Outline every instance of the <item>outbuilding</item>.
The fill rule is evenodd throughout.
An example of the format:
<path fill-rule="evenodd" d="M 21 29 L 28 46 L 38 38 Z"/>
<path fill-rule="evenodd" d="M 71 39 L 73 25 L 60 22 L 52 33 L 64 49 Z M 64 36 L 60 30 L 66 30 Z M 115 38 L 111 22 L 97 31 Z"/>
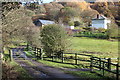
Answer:
<path fill-rule="evenodd" d="M 55 22 L 53 21 L 47 20 L 37 19 L 39 20 L 35 20 L 33 23 L 37 26 L 42 26 L 50 24 L 55 24 Z"/>

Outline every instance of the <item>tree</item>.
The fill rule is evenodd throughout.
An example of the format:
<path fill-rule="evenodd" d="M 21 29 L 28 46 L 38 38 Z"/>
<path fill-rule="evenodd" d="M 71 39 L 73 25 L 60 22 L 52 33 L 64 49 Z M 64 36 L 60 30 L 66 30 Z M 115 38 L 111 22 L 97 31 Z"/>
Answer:
<path fill-rule="evenodd" d="M 59 9 L 51 9 L 50 11 L 49 9 L 49 14 L 46 16 L 50 19 L 56 21 L 58 17 Z"/>
<path fill-rule="evenodd" d="M 30 45 L 34 46 L 38 48 L 41 48 L 41 44 L 40 37 L 41 39 L 40 34 L 40 29 L 37 27 L 30 27 L 28 31 L 24 33 L 24 37 L 26 42 Z"/>
<path fill-rule="evenodd" d="M 50 2 L 52 3 L 48 3 L 44 4 L 45 10 L 46 8 L 47 17 L 48 19 L 55 20 L 56 21 L 59 15 L 58 14 L 61 8 L 63 8 L 63 6 L 62 5 L 55 2 Z"/>
<path fill-rule="evenodd" d="M 86 23 L 86 26 L 90 25 L 91 23 L 92 18 L 95 18 L 97 14 L 100 14 L 95 10 L 91 9 L 87 9 L 87 10 L 82 11 L 80 15 L 82 18 L 84 23 Z"/>
<path fill-rule="evenodd" d="M 38 5 L 38 8 L 33 11 L 35 11 L 35 15 L 36 14 L 46 13 L 46 11 L 43 5 Z"/>
<path fill-rule="evenodd" d="M 50 2 L 52 3 L 45 3 L 44 6 L 48 14 L 49 14 L 49 12 L 52 8 L 52 10 L 57 9 L 61 10 L 60 9 L 64 7 L 60 4 L 55 2 Z"/>
<path fill-rule="evenodd" d="M 113 14 L 117 12 L 115 12 L 114 13 L 112 7 L 109 6 L 113 6 L 111 5 L 115 6 L 114 3 L 110 3 L 112 4 L 105 2 L 96 2 L 95 4 L 90 7 L 96 10 L 101 14 L 105 15 L 106 17 L 110 17 L 110 18 L 114 19 Z M 114 6 L 114 11 L 116 9 Z"/>
<path fill-rule="evenodd" d="M 24 33 L 29 31 L 29 28 L 34 26 L 34 24 L 32 22 L 31 18 L 34 13 L 32 11 L 25 9 L 22 7 L 18 9 L 15 9 L 14 11 L 14 9 L 10 11 L 6 14 L 5 15 L 2 20 L 3 24 L 2 23 L 3 29 L 2 27 L 3 42 L 4 47 L 6 44 L 6 46 L 10 44 L 13 44 L 15 40 L 15 39 L 20 40 L 25 39 L 25 37 L 24 39 L 25 35 L 30 35 L 28 34 L 24 34 Z"/>
<path fill-rule="evenodd" d="M 22 8 L 10 10 L 4 17 L 2 17 L 2 41 L 3 42 L 2 49 L 3 52 L 1 53 L 4 53 L 4 49 L 8 47 L 10 47 L 10 45 L 14 45 L 15 44 L 19 45 L 21 41 L 22 42 L 23 41 L 28 43 L 29 44 L 33 45 L 37 47 L 41 47 L 40 38 L 40 29 L 34 25 L 32 19 L 31 19 L 34 14 L 35 13 L 30 10 L 23 8 L 25 7 L 20 7 Z"/>
<path fill-rule="evenodd" d="M 69 21 L 71 21 L 71 18 L 76 17 L 80 16 L 79 15 L 79 13 L 75 11 L 77 10 L 74 8 L 69 7 L 65 7 L 61 9 L 58 15 L 59 15 L 59 19 L 63 18 L 63 23 L 68 24 Z"/>
<path fill-rule="evenodd" d="M 42 5 L 37 4 L 39 3 L 31 3 L 26 5 L 27 9 L 29 9 L 35 12 L 35 14 L 47 13 L 46 12 L 45 7 Z"/>
<path fill-rule="evenodd" d="M 15 11 L 15 9 L 19 9 L 20 7 L 20 2 L 2 2 L 2 12 L 4 12 L 3 16 L 4 15 L 8 13 L 8 12 L 14 9 Z"/>
<path fill-rule="evenodd" d="M 67 46 L 67 35 L 63 27 L 59 25 L 55 24 L 53 25 L 48 25 L 44 26 L 44 27 L 41 32 L 41 43 L 43 44 L 43 48 L 46 53 L 47 56 L 51 56 L 53 55 L 51 54 L 56 55 L 60 57 L 61 56 L 61 52 L 64 52 Z"/>
<path fill-rule="evenodd" d="M 108 24 L 108 28 L 107 32 L 108 36 L 109 39 L 113 38 L 117 38 L 118 36 L 119 31 L 118 33 L 118 31 L 119 29 L 117 24 L 113 21 L 112 20 L 110 24 Z"/>

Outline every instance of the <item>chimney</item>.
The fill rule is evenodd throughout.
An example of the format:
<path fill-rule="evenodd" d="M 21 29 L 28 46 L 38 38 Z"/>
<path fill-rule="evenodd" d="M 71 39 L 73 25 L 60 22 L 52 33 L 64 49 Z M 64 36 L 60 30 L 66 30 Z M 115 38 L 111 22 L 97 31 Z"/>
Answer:
<path fill-rule="evenodd" d="M 97 19 L 99 19 L 99 14 L 97 14 Z"/>

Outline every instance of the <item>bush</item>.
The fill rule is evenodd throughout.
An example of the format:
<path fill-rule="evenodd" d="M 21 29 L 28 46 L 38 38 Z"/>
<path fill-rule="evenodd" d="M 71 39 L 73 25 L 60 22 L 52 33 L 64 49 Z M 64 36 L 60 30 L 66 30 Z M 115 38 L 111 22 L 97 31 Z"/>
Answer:
<path fill-rule="evenodd" d="M 107 33 L 96 33 L 88 31 L 81 31 L 83 32 L 79 32 L 78 34 L 74 34 L 76 35 L 74 36 L 85 37 L 97 38 L 102 39 L 107 39 L 108 37 Z"/>
<path fill-rule="evenodd" d="M 83 27 L 83 29 L 85 29 L 87 31 L 92 31 L 92 28 L 90 27 Z"/>
<path fill-rule="evenodd" d="M 79 21 L 75 21 L 74 24 L 75 28 L 77 26 L 80 26 L 80 22 Z"/>
<path fill-rule="evenodd" d="M 44 27 L 41 32 L 41 37 L 42 37 L 41 41 L 43 45 L 43 48 L 46 53 L 47 56 L 49 57 L 53 55 L 61 56 L 61 53 L 66 49 L 67 41 L 67 34 L 62 26 L 55 24 L 51 25 L 48 25 L 44 26 Z"/>

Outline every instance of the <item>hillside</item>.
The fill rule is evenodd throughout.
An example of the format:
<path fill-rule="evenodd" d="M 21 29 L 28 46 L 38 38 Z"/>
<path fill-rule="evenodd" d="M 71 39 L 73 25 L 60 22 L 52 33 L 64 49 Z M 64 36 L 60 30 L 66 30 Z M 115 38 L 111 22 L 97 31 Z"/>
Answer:
<path fill-rule="evenodd" d="M 82 21 L 86 23 L 87 22 L 89 23 L 91 19 L 97 15 L 97 14 L 101 14 L 111 19 L 112 19 L 112 21 L 117 23 L 118 26 L 120 26 L 120 2 L 114 2 L 111 0 L 111 2 L 107 2 L 108 1 L 106 0 L 105 0 L 106 2 L 99 2 L 100 1 L 104 1 L 102 0 L 95 0 L 95 2 L 94 3 L 86 2 L 89 0 L 84 0 L 81 2 L 78 1 L 80 0 L 69 0 L 72 2 L 61 2 L 64 0 L 56 0 L 59 2 L 54 2 L 56 1 L 49 3 L 45 3 L 38 7 L 40 7 L 37 11 L 36 9 L 36 13 L 38 13 L 40 14 L 36 14 L 35 18 L 36 17 L 38 16 L 38 18 L 48 19 L 57 21 L 61 14 L 60 12 L 63 8 L 68 7 L 74 8 L 75 10 L 74 14 L 75 13 L 79 13 L 80 18 L 82 15 L 82 19 L 85 21 Z M 35 11 L 34 7 L 33 5 L 33 10 Z M 40 11 L 41 11 L 44 10 L 41 14 Z M 85 17 L 89 17 L 89 19 L 88 19 Z"/>
<path fill-rule="evenodd" d="M 105 15 L 107 17 L 113 19 L 120 27 L 120 2 L 116 3 L 118 2 L 97 2 L 91 5 L 92 10 L 93 9 L 96 10 L 101 14 Z"/>
<path fill-rule="evenodd" d="M 104 0 L 104 3 L 103 0 L 93 0 L 96 2 L 94 3 L 90 3 L 86 2 L 89 0 L 84 0 L 81 2 L 78 1 L 80 0 L 67 0 L 71 2 L 61 2 L 64 0 L 56 0 L 60 3 L 58 4 L 62 4 L 63 6 L 78 7 L 83 11 L 84 10 L 93 10 L 93 9 L 100 13 L 101 14 L 102 14 L 107 17 L 110 18 L 115 21 L 118 25 L 119 27 L 120 25 L 120 2 L 113 2 L 113 0 Z M 107 2 L 108 1 L 110 2 Z"/>

